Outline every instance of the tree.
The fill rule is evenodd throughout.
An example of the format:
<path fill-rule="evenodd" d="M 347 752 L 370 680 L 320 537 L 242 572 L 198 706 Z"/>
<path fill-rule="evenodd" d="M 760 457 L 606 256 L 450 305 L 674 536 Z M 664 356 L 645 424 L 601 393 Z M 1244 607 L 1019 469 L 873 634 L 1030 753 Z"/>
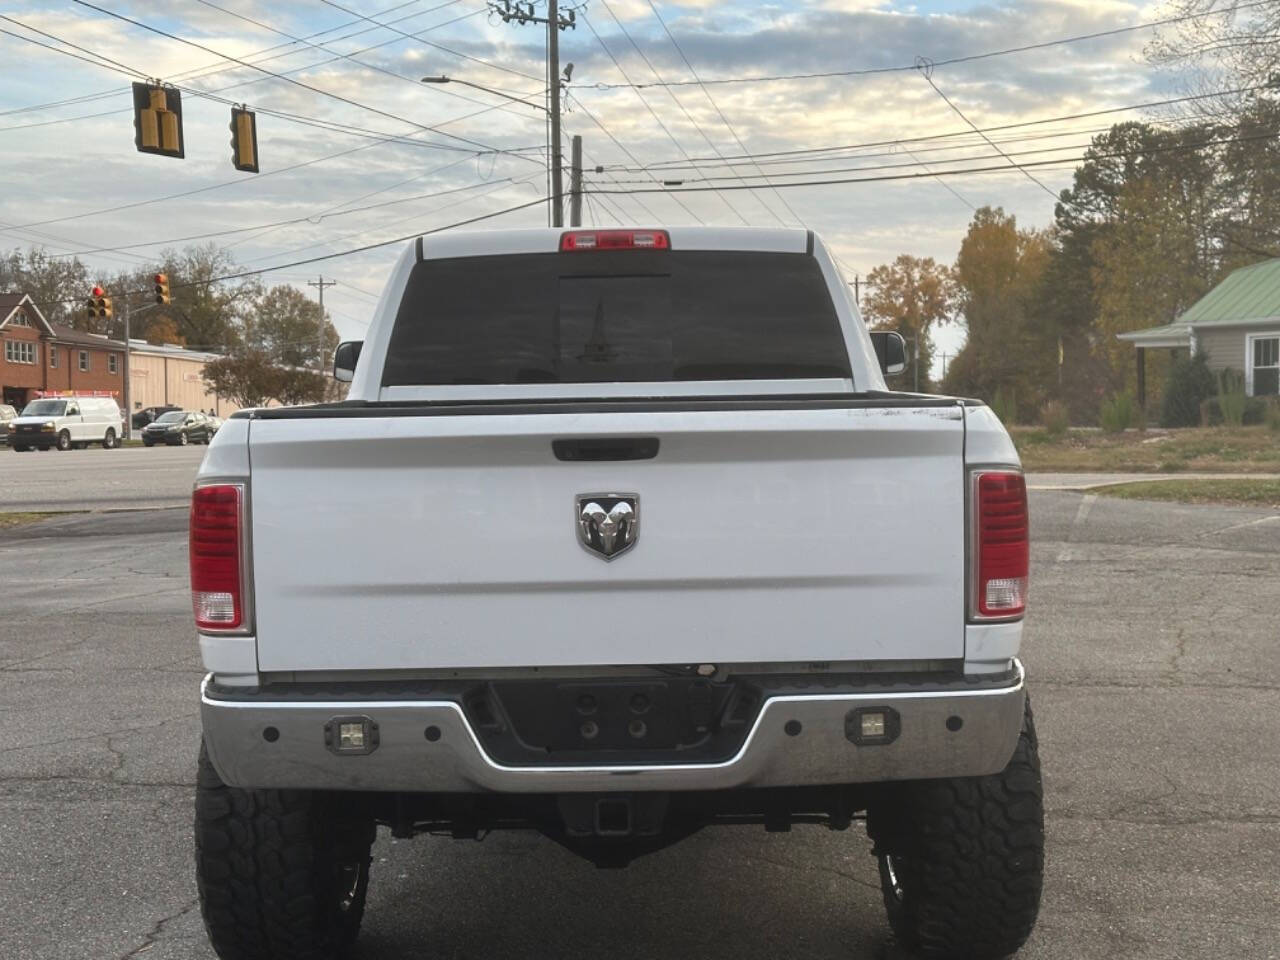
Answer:
<path fill-rule="evenodd" d="M 1190 107 L 1199 115 L 1218 120 L 1239 118 L 1261 98 L 1280 96 L 1280 0 L 1257 2 L 1250 0 L 1170 0 L 1161 16 L 1179 21 L 1158 30 L 1146 51 L 1149 62 L 1177 72 L 1190 92 L 1218 94 L 1228 89 L 1241 92 L 1199 100 Z M 1263 92 L 1252 88 L 1270 87 Z"/>
<path fill-rule="evenodd" d="M 178 331 L 178 327 L 173 317 L 162 313 L 156 313 L 151 315 L 145 329 L 145 338 L 148 343 L 158 345 L 171 344 L 181 346 L 185 345 L 185 340 Z"/>
<path fill-rule="evenodd" d="M 952 313 L 951 270 L 929 258 L 921 259 L 903 253 L 892 263 L 875 267 L 867 277 L 868 292 L 862 303 L 863 311 L 875 329 L 896 331 L 918 346 L 918 362 L 922 387 L 928 387 L 934 354 L 931 332 L 935 325 L 950 321 Z"/>
<path fill-rule="evenodd" d="M 278 384 L 274 395 L 282 404 L 291 405 L 322 402 L 327 399 L 329 392 L 330 378 L 315 371 L 292 368 L 278 370 Z"/>
<path fill-rule="evenodd" d="M 256 299 L 246 316 L 244 338 L 249 347 L 264 351 L 279 365 L 295 368 L 317 365 L 322 327 L 324 339 L 324 368 L 338 345 L 339 335 L 316 302 L 295 287 L 280 285 L 270 289 Z"/>
<path fill-rule="evenodd" d="M 1129 183 L 1122 192 L 1114 228 L 1094 241 L 1094 280 L 1097 317 L 1098 350 L 1107 361 L 1117 390 L 1137 391 L 1133 347 L 1115 338 L 1120 333 L 1171 323 L 1209 289 L 1208 268 L 1203 263 L 1197 228 L 1180 196 L 1153 177 Z"/>
<path fill-rule="evenodd" d="M 172 314 L 179 319 L 179 330 L 193 348 L 215 350 L 233 350 L 241 345 L 244 322 L 254 300 L 260 292 L 260 286 L 254 278 L 235 279 L 235 261 L 229 250 L 210 244 L 186 247 L 181 251 L 166 251 L 157 270 L 169 275 L 172 299 Z M 158 271 L 149 268 L 143 276 L 134 280 L 132 290 L 150 290 L 151 274 Z"/>
<path fill-rule="evenodd" d="M 957 300 L 967 322 L 968 338 L 944 381 L 944 390 L 993 399 L 998 391 L 1013 398 L 1020 410 L 1034 413 L 1048 396 L 1056 354 L 1056 341 L 1034 313 L 1034 305 L 1050 258 L 1051 242 L 1045 231 L 1019 230 L 1015 218 L 999 208 L 984 207 L 976 212 L 960 250 L 954 270 Z"/>
<path fill-rule="evenodd" d="M 217 394 L 227 397 L 242 407 L 253 407 L 262 406 L 282 392 L 282 370 L 274 364 L 267 352 L 259 350 L 241 350 L 235 353 L 211 361 L 204 366 L 204 378 L 214 389 Z"/>
<path fill-rule="evenodd" d="M 43 248 L 31 247 L 24 253 L 16 249 L 0 259 L 0 292 L 19 292 L 29 294 L 40 312 L 51 322 L 78 325 L 86 319 L 84 306 L 93 286 L 86 267 L 77 257 L 63 258 L 48 254 Z"/>

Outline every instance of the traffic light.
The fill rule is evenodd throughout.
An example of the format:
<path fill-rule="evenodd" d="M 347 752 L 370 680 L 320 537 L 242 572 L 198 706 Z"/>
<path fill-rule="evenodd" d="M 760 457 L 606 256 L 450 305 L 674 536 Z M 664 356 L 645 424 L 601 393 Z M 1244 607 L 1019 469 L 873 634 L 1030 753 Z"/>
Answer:
<path fill-rule="evenodd" d="M 233 165 L 237 170 L 255 173 L 259 172 L 255 113 L 241 107 L 233 107 L 231 112 L 232 116 L 230 127 Z"/>
<path fill-rule="evenodd" d="M 134 106 L 135 144 L 138 151 L 178 158 L 184 158 L 184 145 L 180 91 L 175 88 L 152 84 L 134 82 L 132 86 Z"/>
<path fill-rule="evenodd" d="M 167 275 L 163 273 L 158 273 L 154 275 L 154 297 L 155 303 L 165 305 L 170 304 L 171 300 Z"/>
<path fill-rule="evenodd" d="M 92 295 L 87 301 L 86 314 L 89 319 L 110 319 L 113 315 L 111 298 L 102 286 L 95 286 L 92 290 Z"/>

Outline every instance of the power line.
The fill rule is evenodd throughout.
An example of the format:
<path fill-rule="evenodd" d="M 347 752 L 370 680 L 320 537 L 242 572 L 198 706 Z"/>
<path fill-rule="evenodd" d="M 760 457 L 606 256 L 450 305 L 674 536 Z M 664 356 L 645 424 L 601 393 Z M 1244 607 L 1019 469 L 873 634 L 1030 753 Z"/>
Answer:
<path fill-rule="evenodd" d="M 393 142 L 431 149 L 460 151 L 467 148 L 430 141 L 417 141 L 410 139 L 411 135 L 391 134 L 330 120 L 308 117 L 259 105 L 258 112 L 308 126 L 316 127 L 355 136 L 360 136 L 380 142 Z M 115 67 L 89 60 L 70 51 L 50 46 L 39 41 L 0 29 L 4 33 L 64 55 L 89 62 L 96 66 L 123 72 L 130 76 L 144 76 L 140 71 L 133 71 L 125 65 Z M 194 96 L 229 105 L 237 105 L 236 101 L 217 96 L 217 91 L 204 91 L 196 88 L 177 86 L 180 90 Z M 19 129 L 108 115 L 103 113 L 6 128 L 5 130 Z M 442 122 L 439 126 L 460 121 L 495 109 L 506 109 L 506 105 L 487 105 L 483 110 Z M 457 139 L 467 140 L 434 127 L 422 127 L 424 131 L 429 130 Z M 492 148 L 486 152 L 509 154 L 518 157 L 519 151 Z M 265 71 L 268 78 L 278 77 L 294 82 L 284 75 Z M 224 90 L 246 85 L 246 83 L 236 83 L 220 89 Z M 468 97 L 459 97 L 469 102 L 483 103 Z M 343 58 L 335 57 L 325 63 Z M 132 110 L 121 110 L 122 115 Z M 412 120 L 404 122 L 416 125 Z M 68 42 L 55 37 L 60 42 Z"/>
<path fill-rule="evenodd" d="M 430 235 L 488 220 L 523 210 L 548 202 L 548 197 L 540 197 L 527 202 L 438 227 L 419 231 L 403 236 L 379 241 L 354 248 L 281 264 L 226 274 L 202 280 L 171 284 L 170 290 L 212 285 L 232 280 L 241 280 L 265 274 L 359 254 Z M 81 297 L 40 302 L 37 306 L 50 306 L 60 303 L 80 303 Z M 150 289 L 138 291 L 128 291 L 117 294 L 122 297 L 137 294 L 150 293 Z"/>
<path fill-rule="evenodd" d="M 509 187 L 526 185 L 536 177 L 541 177 L 540 171 L 515 180 L 509 183 L 503 182 L 485 184 L 479 193 L 462 197 L 421 213 L 414 213 L 379 225 L 384 228 L 406 222 L 419 220 L 424 216 L 437 213 L 467 202 L 483 198 Z M 323 248 L 338 243 L 367 235 L 377 228 L 366 228 L 323 241 L 306 244 L 287 250 L 250 259 L 245 263 L 257 263 L 280 256 L 289 256 L 306 251 Z"/>
<path fill-rule="evenodd" d="M 685 64 L 707 100 L 743 152 L 747 152 L 747 148 L 735 129 L 714 99 L 665 21 L 653 0 L 647 0 L 649 6 L 670 41 Z M 796 222 L 804 226 L 804 221 L 791 207 L 782 194 L 774 190 L 774 195 Z M 756 196 L 757 201 L 769 211 L 779 223 L 784 223 L 779 216 Z M 722 151 L 714 148 L 717 155 L 723 159 Z M 751 163 L 760 172 L 759 164 Z"/>
<path fill-rule="evenodd" d="M 588 109 L 581 102 L 577 101 L 579 108 L 587 118 L 611 140 L 635 165 L 640 162 L 630 150 Z M 677 198 L 673 198 L 676 204 L 699 224 L 706 223 L 696 213 Z M 656 220 L 660 220 L 653 212 L 643 205 L 642 201 L 636 201 Z M 657 178 L 652 178 L 654 183 L 658 183 Z M 606 170 L 606 175 L 611 175 Z"/>
<path fill-rule="evenodd" d="M 1178 16 L 1096 32 L 980 53 L 943 59 L 933 62 L 936 67 L 956 65 L 1105 38 L 1172 25 L 1213 16 L 1229 15 L 1237 11 L 1270 5 L 1275 0 L 1251 0 L 1251 2 L 1233 4 L 1229 7 Z M 906 72 L 917 69 L 914 64 L 839 71 L 723 78 L 706 78 L 702 80 L 638 84 L 597 83 L 589 86 L 601 90 L 618 89 L 626 87 L 690 86 L 700 83 L 717 84 L 753 83 L 866 76 Z"/>
<path fill-rule="evenodd" d="M 443 196 L 476 189 L 491 184 L 485 183 L 474 184 L 366 205 L 345 210 L 335 210 L 317 215 L 302 216 L 274 222 L 207 232 L 199 234 L 89 249 L 81 251 L 76 255 L 121 251 L 138 248 L 196 241 L 305 223 L 317 224 L 323 220 L 355 214 L 365 213 L 371 210 Z M 500 183 L 514 183 L 514 178 L 503 178 Z M 455 161 L 445 166 L 454 166 L 462 161 Z M 445 168 L 437 168 L 433 173 Z"/>
<path fill-rule="evenodd" d="M 383 28 L 391 30 L 407 38 L 417 40 L 433 48 L 460 58 L 479 63 L 487 67 L 537 81 L 542 79 L 522 71 L 476 57 L 431 41 L 424 40 L 337 3 L 332 0 L 319 0 L 324 4 Z"/>
<path fill-rule="evenodd" d="M 695 176 L 665 181 L 665 185 L 678 186 L 688 183 L 708 183 L 722 181 L 779 177 L 812 176 L 837 173 L 906 168 L 919 166 L 929 171 L 929 167 L 909 151 L 903 150 L 914 159 L 909 163 L 893 163 L 807 170 L 763 172 L 744 176 L 738 173 L 718 176 Z M 1075 143 L 1065 145 L 1009 152 L 996 148 L 996 153 L 936 160 L 935 163 L 946 164 L 964 163 L 1001 158 L 1008 160 L 1015 170 L 1019 165 L 1011 157 L 1028 156 L 1092 149 L 1093 143 Z M 1238 141 L 1231 138 L 1215 138 L 1188 145 L 1192 147 L 1213 145 Z M 635 184 L 650 182 L 640 179 L 614 181 L 621 184 Z M 1260 135 L 1259 139 L 1266 139 L 1277 135 L 1273 134 Z M 864 157 L 841 158 L 856 160 Z"/>
<path fill-rule="evenodd" d="M 917 58 L 920 74 L 945 103 L 994 150 L 1006 159 L 1032 182 L 1056 201 L 1060 200 L 1058 194 L 1017 163 L 977 127 L 933 81 L 932 76 L 933 64 L 923 58 Z"/>
<path fill-rule="evenodd" d="M 599 0 L 618 28 L 655 77 L 661 80 L 661 76 L 609 4 L 608 0 Z M 670 87 L 664 90 L 689 122 L 713 151 L 720 155 L 720 151 Z M 748 223 L 746 216 L 726 197 L 725 202 L 744 224 Z M 759 202 L 759 198 L 753 192 L 752 196 Z M 766 205 L 765 210 L 772 211 Z M 681 146 L 681 151 L 688 155 Z"/>
<path fill-rule="evenodd" d="M 640 90 L 636 87 L 636 93 L 642 103 L 658 124 L 661 129 L 677 148 L 689 160 L 689 155 L 666 126 Z M 596 40 L 612 61 L 621 75 L 629 81 L 629 77 L 627 73 L 584 12 L 581 18 L 591 31 Z M 681 203 L 682 208 L 694 216 L 699 223 L 705 222 Z M 729 206 L 722 196 L 721 201 Z"/>
<path fill-rule="evenodd" d="M 1271 88 L 1265 84 L 1241 88 L 1120 106 L 981 128 L 979 134 L 986 134 L 1048 124 L 1151 109 L 1189 102 L 1263 91 Z M 729 156 L 726 160 L 744 160 L 753 158 L 761 160 L 809 154 L 923 143 L 938 140 L 972 136 L 973 130 L 959 130 L 942 133 L 859 143 L 763 152 L 752 154 Z M 631 172 L 645 173 L 669 167 L 679 168 L 687 165 L 677 161 L 660 161 L 648 165 L 616 168 Z M 712 157 L 690 158 L 693 164 L 714 164 L 718 158 Z"/>
<path fill-rule="evenodd" d="M 1188 145 L 1174 145 L 1134 151 L 1097 152 L 1077 157 L 1048 159 L 1023 163 L 1019 166 L 1040 168 L 1070 169 L 1088 161 L 1125 158 L 1150 154 L 1185 152 L 1205 146 L 1275 139 L 1280 137 L 1280 131 L 1267 134 L 1227 138 Z M 771 184 L 779 188 L 813 187 L 863 183 L 873 183 L 912 180 L 934 177 L 967 175 L 1004 172 L 1015 172 L 1015 168 L 1003 164 L 941 171 L 881 175 L 872 177 L 824 179 Z M 673 194 L 729 190 L 753 189 L 753 185 L 728 185 L 676 188 L 669 191 L 658 188 L 640 188 L 623 191 L 605 190 L 600 193 L 628 195 L 669 192 Z"/>
<path fill-rule="evenodd" d="M 0 116 L 48 109 L 110 97 L 129 92 L 128 88 L 114 88 L 109 90 L 2 111 Z M 193 79 L 237 69 L 235 66 L 207 65 L 180 72 L 171 79 Z M 308 40 L 344 29 L 361 21 L 358 18 L 308 35 Z M 455 5 L 462 0 L 446 0 L 446 2 L 402 18 L 397 21 L 425 15 L 439 9 Z M 246 59 L 292 46 L 292 42 L 270 46 L 245 55 Z M 382 16 L 415 4 L 421 0 L 407 0 L 379 12 L 374 16 Z M 275 56 L 263 58 L 260 62 L 264 62 L 293 54 L 299 51 L 286 51 Z M 369 28 L 335 39 L 342 40 L 371 31 L 376 28 Z M 483 9 L 475 12 L 483 13 Z"/>
<path fill-rule="evenodd" d="M 76 4 L 130 24 L 137 27 L 252 69 L 287 83 L 356 108 L 380 115 L 425 131 L 431 131 L 473 146 L 485 149 L 494 149 L 491 145 L 439 129 L 434 126 L 420 123 L 381 109 L 323 89 L 222 52 L 201 43 L 187 39 L 162 29 L 97 5 L 86 0 L 71 0 Z"/>

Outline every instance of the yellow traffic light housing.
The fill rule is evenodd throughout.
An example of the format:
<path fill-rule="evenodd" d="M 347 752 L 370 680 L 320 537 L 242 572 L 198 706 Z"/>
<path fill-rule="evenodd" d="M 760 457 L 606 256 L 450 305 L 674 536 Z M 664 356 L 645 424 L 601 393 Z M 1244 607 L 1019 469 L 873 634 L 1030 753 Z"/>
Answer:
<path fill-rule="evenodd" d="M 182 120 L 181 93 L 175 88 L 162 86 L 157 83 L 136 83 L 132 84 L 134 105 L 135 145 L 138 151 L 178 158 L 185 157 Z"/>
<path fill-rule="evenodd" d="M 257 138 L 256 133 L 256 114 L 242 107 L 232 107 L 230 130 L 232 135 L 231 144 L 233 154 L 232 158 L 235 169 L 246 172 L 259 173 Z"/>
<path fill-rule="evenodd" d="M 154 275 L 154 299 L 156 304 L 166 305 L 171 303 L 171 299 L 167 275 L 163 273 L 158 273 Z"/>
<path fill-rule="evenodd" d="M 89 319 L 110 319 L 113 314 L 111 298 L 102 286 L 95 286 L 92 290 L 92 295 L 87 301 L 86 314 Z"/>

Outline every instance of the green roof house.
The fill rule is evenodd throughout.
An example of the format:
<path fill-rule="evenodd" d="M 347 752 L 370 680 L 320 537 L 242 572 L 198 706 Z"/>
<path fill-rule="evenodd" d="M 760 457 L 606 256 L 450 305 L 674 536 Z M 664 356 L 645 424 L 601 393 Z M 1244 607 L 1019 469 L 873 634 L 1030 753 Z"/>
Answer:
<path fill-rule="evenodd" d="M 1212 370 L 1236 369 L 1244 372 L 1247 393 L 1254 397 L 1280 394 L 1280 259 L 1272 259 L 1233 272 L 1171 324 L 1119 334 L 1118 338 L 1137 346 L 1139 402 L 1145 404 L 1145 351 L 1149 348 L 1187 348 L 1191 353 L 1204 352 Z"/>

